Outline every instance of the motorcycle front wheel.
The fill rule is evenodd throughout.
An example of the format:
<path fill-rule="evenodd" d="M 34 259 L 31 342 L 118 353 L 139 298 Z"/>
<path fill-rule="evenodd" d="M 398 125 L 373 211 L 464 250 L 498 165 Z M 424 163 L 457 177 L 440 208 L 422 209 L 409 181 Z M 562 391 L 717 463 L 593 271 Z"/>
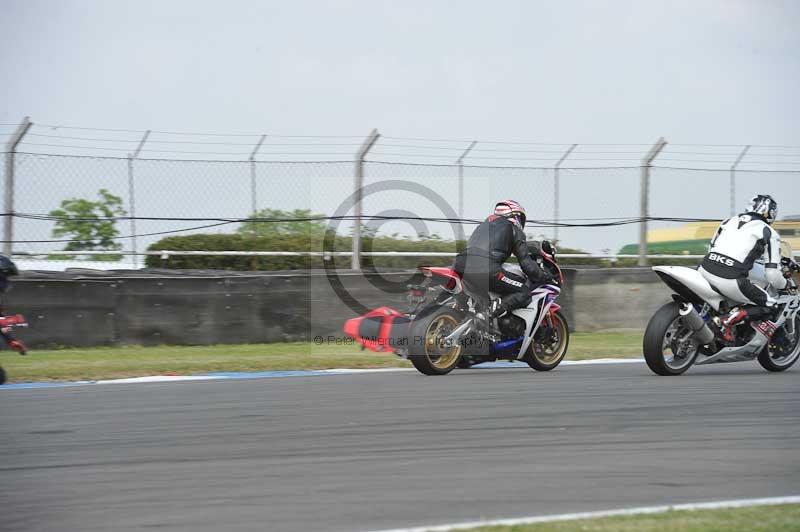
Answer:
<path fill-rule="evenodd" d="M 800 314 L 794 317 L 793 323 L 784 323 L 783 328 L 774 335 L 771 341 L 758 356 L 758 362 L 765 369 L 771 372 L 779 372 L 784 371 L 792 366 L 800 357 Z M 788 326 L 792 326 L 792 333 L 787 330 Z"/>
<path fill-rule="evenodd" d="M 544 319 L 537 336 L 541 333 L 541 338 L 534 338 L 527 350 L 524 359 L 530 367 L 538 371 L 550 371 L 559 365 L 566 355 L 570 336 L 567 321 L 559 310 L 552 317 L 552 327 L 545 327 Z"/>
<path fill-rule="evenodd" d="M 660 308 L 651 319 L 646 329 L 643 340 L 643 349 L 645 361 L 650 369 L 659 376 L 674 376 L 682 374 L 691 367 L 698 355 L 700 346 L 690 338 L 691 331 L 683 325 L 679 312 L 679 307 L 677 303 L 671 302 Z"/>
<path fill-rule="evenodd" d="M 462 346 L 459 342 L 454 346 L 445 346 L 444 339 L 464 320 L 463 316 L 449 308 L 439 307 L 426 312 L 422 312 L 411 324 L 409 342 L 409 359 L 417 370 L 426 375 L 444 375 L 456 368 L 460 359 Z"/>

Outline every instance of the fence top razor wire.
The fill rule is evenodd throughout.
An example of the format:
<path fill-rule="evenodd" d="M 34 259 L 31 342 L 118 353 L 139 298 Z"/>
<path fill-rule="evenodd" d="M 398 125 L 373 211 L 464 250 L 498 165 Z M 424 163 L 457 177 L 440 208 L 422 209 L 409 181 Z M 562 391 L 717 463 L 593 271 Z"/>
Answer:
<path fill-rule="evenodd" d="M 39 123 L 32 123 L 17 147 L 19 152 L 64 155 L 87 155 L 129 158 L 135 150 L 141 159 L 209 160 L 278 162 L 297 161 L 353 161 L 365 135 L 341 134 L 300 135 L 268 132 L 202 132 L 93 127 Z M 565 168 L 610 167 L 629 167 L 641 162 L 651 145 L 645 142 L 629 143 L 570 142 L 564 143 L 522 140 L 431 138 L 427 137 L 382 135 L 369 152 L 374 162 L 395 162 L 433 164 L 469 164 L 475 166 L 511 166 L 552 168 L 569 150 L 569 155 L 561 166 Z M 742 170 L 800 171 L 800 145 L 670 143 L 658 157 L 657 164 L 672 167 L 727 170 L 733 165 Z M 0 139 L 13 137 L 15 124 L 2 124 L 0 128 Z"/>

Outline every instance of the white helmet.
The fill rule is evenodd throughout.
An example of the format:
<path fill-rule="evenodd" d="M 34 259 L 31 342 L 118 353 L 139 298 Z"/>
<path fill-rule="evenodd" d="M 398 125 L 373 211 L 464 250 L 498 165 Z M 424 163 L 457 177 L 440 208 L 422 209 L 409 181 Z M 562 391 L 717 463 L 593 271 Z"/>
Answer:
<path fill-rule="evenodd" d="M 748 203 L 745 210 L 746 213 L 754 213 L 759 215 L 764 218 L 767 223 L 772 224 L 775 220 L 777 216 L 778 208 L 777 202 L 769 195 L 755 195 Z"/>

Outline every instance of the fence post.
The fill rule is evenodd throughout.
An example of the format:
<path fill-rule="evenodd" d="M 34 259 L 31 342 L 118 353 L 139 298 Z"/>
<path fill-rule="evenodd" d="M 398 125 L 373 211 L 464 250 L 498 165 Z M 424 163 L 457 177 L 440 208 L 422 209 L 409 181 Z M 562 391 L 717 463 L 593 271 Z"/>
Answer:
<path fill-rule="evenodd" d="M 732 217 L 736 215 L 735 195 L 736 194 L 735 187 L 735 175 L 736 169 L 738 165 L 747 153 L 751 146 L 752 145 L 746 145 L 743 149 L 733 164 L 730 169 L 730 216 Z"/>
<path fill-rule="evenodd" d="M 5 213 L 4 234 L 4 243 L 3 250 L 4 254 L 10 257 L 13 253 L 13 246 L 14 232 L 13 228 L 14 220 L 14 201 L 15 155 L 17 147 L 33 124 L 28 117 L 25 117 L 17 129 L 11 136 L 6 146 L 5 187 L 4 209 Z"/>
<path fill-rule="evenodd" d="M 648 200 L 649 202 L 649 189 L 650 167 L 653 161 L 666 145 L 668 141 L 661 137 L 642 160 L 640 184 L 640 224 L 639 247 L 639 253 L 638 266 L 645 266 L 648 264 L 647 255 L 647 219 L 649 215 Z"/>
<path fill-rule="evenodd" d="M 355 173 L 355 202 L 354 206 L 355 214 L 355 223 L 352 240 L 352 253 L 351 268 L 354 270 L 361 270 L 361 265 L 360 260 L 361 240 L 362 199 L 364 174 L 364 158 L 380 136 L 377 129 L 373 129 L 362 145 L 357 154 Z"/>
<path fill-rule="evenodd" d="M 568 150 L 563 155 L 554 166 L 554 223 L 555 221 L 554 230 L 554 242 L 557 244 L 559 240 L 559 229 L 558 225 L 560 221 L 560 189 L 559 170 L 561 165 L 564 161 L 579 144 L 572 144 Z"/>
<path fill-rule="evenodd" d="M 458 168 L 458 212 L 459 224 L 463 219 L 463 181 L 463 161 L 474 147 L 477 143 L 477 141 L 472 141 L 471 143 L 456 161 Z"/>
<path fill-rule="evenodd" d="M 257 210 L 257 199 L 256 176 L 255 156 L 268 135 L 262 135 L 253 150 L 249 158 L 250 166 L 251 190 L 251 212 L 254 217 Z"/>
<path fill-rule="evenodd" d="M 135 192 L 134 175 L 133 160 L 137 158 L 150 134 L 151 130 L 146 130 L 133 155 L 129 153 L 128 162 L 129 205 L 130 215 L 130 228 L 131 226 L 133 260 L 134 268 L 138 268 L 139 260 L 137 253 L 136 213 L 135 204 Z"/>

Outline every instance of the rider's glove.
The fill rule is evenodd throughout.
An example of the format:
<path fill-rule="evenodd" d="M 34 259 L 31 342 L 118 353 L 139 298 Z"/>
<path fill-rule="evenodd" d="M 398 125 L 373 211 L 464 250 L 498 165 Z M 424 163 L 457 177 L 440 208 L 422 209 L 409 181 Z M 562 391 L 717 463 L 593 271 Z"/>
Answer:
<path fill-rule="evenodd" d="M 800 271 L 800 267 L 795 261 L 790 258 L 786 257 L 781 257 L 781 268 L 783 277 L 788 279 L 792 277 L 793 273 Z"/>

